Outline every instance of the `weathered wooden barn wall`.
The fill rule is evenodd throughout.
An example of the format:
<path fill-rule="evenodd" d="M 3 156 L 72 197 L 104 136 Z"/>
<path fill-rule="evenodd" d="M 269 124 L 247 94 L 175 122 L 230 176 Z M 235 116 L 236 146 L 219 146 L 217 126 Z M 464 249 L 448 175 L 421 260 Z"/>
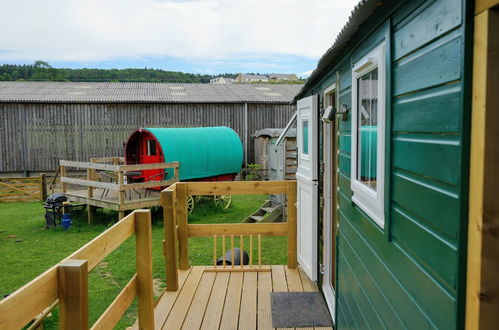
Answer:
<path fill-rule="evenodd" d="M 142 127 L 228 126 L 234 129 L 244 142 L 244 104 L 193 104 L 189 103 L 153 104 L 145 104 L 123 103 L 119 104 L 85 103 L 0 103 L 0 172 L 45 171 L 55 171 L 59 159 L 64 159 L 84 161 L 92 157 L 99 157 L 123 154 L 123 144 L 133 130 Z M 248 161 L 252 162 L 254 158 L 251 132 L 267 127 L 283 127 L 295 112 L 295 107 L 285 104 L 248 104 Z"/>

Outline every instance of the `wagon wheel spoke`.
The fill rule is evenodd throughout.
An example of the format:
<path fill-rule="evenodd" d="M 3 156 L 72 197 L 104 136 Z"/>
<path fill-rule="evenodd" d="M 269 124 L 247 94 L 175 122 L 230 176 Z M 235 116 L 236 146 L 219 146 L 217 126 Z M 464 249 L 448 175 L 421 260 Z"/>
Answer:
<path fill-rule="evenodd" d="M 193 195 L 194 201 L 195 203 L 201 201 L 201 199 L 204 197 L 201 195 L 195 195 L 194 197 Z"/>
<path fill-rule="evenodd" d="M 214 199 L 215 206 L 222 208 L 225 210 L 229 208 L 231 204 L 232 196 L 230 195 L 216 195 L 215 194 Z"/>
<path fill-rule="evenodd" d="M 188 214 L 192 214 L 191 213 L 194 207 L 195 202 L 194 198 L 190 195 L 188 195 L 186 201 Z"/>

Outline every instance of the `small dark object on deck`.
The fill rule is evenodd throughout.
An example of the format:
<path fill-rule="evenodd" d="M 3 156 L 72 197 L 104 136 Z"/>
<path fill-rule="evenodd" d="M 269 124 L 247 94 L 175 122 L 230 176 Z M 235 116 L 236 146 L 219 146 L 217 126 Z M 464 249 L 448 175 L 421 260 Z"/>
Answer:
<path fill-rule="evenodd" d="M 223 265 L 223 259 L 225 259 L 226 263 L 226 265 L 232 265 L 232 257 L 231 250 L 227 250 L 224 256 L 224 258 L 219 258 L 217 261 L 217 265 Z M 240 260 L 240 249 L 238 248 L 234 248 L 234 265 L 241 265 Z M 249 261 L 249 257 L 247 253 L 243 250 L 243 265 L 248 265 Z"/>
<path fill-rule="evenodd" d="M 272 324 L 273 328 L 302 327 L 332 327 L 333 323 L 328 309 L 320 292 L 276 292 L 271 294 Z"/>

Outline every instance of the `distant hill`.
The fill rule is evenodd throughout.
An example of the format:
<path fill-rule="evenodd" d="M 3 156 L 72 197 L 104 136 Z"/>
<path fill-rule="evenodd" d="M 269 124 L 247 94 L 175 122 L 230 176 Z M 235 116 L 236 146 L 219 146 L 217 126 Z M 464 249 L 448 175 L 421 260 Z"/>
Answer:
<path fill-rule="evenodd" d="M 42 61 L 37 61 L 31 65 L 18 65 L 4 64 L 0 66 L 0 81 L 17 81 L 21 80 L 30 81 L 84 81 L 107 82 L 153 82 L 176 83 L 209 83 L 210 79 L 221 76 L 231 78 L 235 78 L 238 74 L 228 73 L 215 75 L 186 73 L 147 68 L 141 69 L 95 69 L 87 68 L 81 69 L 53 68 L 49 63 Z"/>

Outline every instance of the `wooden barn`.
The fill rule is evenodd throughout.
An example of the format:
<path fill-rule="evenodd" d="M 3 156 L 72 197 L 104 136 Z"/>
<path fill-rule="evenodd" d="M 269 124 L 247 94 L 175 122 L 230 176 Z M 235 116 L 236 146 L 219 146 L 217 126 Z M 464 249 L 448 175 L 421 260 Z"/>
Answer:
<path fill-rule="evenodd" d="M 499 108 L 499 38 L 499 2 L 451 0 L 374 1 L 366 0 L 359 3 L 333 45 L 321 58 L 315 70 L 297 96 L 298 192 L 298 261 L 312 280 L 319 282 L 338 329 L 495 329 L 499 321 L 499 220 L 498 216 Z"/>
<path fill-rule="evenodd" d="M 142 127 L 170 127 L 229 126 L 237 132 L 244 146 L 246 162 L 253 162 L 254 156 L 251 134 L 259 129 L 270 127 L 284 127 L 295 111 L 295 107 L 289 104 L 302 86 L 289 84 L 230 84 L 226 85 L 198 84 L 62 82 L 0 82 L 0 173 L 19 173 L 56 171 L 59 159 L 86 161 L 94 157 L 123 156 L 124 145 L 132 131 Z"/>

